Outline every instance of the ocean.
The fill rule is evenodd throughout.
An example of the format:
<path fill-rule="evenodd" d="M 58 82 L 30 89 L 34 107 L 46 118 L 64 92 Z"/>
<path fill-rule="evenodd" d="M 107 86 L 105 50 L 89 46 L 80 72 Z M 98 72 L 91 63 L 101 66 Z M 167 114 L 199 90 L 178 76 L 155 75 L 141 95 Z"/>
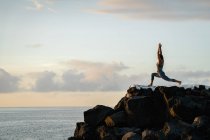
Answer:
<path fill-rule="evenodd" d="M 84 111 L 90 108 L 91 107 L 46 107 L 34 108 L 25 107 L 23 108 L 0 108 L 0 140 L 66 140 L 68 137 L 73 136 L 76 125 L 76 122 L 79 122 L 84 121 L 83 114 Z"/>

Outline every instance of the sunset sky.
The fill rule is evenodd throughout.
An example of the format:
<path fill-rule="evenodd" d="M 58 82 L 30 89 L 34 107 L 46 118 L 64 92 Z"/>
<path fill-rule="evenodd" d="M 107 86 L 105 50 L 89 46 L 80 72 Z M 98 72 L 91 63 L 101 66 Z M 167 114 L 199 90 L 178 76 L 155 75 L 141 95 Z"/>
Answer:
<path fill-rule="evenodd" d="M 150 81 L 150 74 L 156 71 L 156 54 L 158 42 L 161 42 L 165 61 L 164 70 L 169 77 L 175 78 L 180 80 L 185 84 L 199 84 L 210 85 L 210 16 L 210 0 L 176 0 L 172 1 L 162 0 L 17 0 L 0 0 L 0 107 L 25 106 L 90 106 L 98 104 L 115 105 L 120 98 L 123 97 L 128 87 L 133 84 L 138 84 L 147 85 Z M 155 79 L 154 85 L 176 85 L 176 83 L 169 83 L 160 79 Z"/>

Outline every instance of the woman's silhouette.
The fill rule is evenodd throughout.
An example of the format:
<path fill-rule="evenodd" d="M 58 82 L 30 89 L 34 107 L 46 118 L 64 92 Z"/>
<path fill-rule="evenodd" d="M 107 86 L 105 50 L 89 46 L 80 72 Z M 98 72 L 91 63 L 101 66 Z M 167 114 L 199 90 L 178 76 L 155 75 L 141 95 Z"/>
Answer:
<path fill-rule="evenodd" d="M 161 50 L 162 44 L 160 43 L 159 42 L 157 55 L 158 61 L 156 65 L 157 65 L 157 73 L 152 73 L 151 76 L 151 83 L 148 85 L 151 86 L 153 85 L 154 77 L 155 77 L 161 78 L 167 81 L 173 82 L 177 82 L 180 86 L 181 82 L 181 81 L 174 79 L 170 79 L 172 78 L 167 77 L 163 71 L 164 59 L 162 53 L 162 48 Z"/>

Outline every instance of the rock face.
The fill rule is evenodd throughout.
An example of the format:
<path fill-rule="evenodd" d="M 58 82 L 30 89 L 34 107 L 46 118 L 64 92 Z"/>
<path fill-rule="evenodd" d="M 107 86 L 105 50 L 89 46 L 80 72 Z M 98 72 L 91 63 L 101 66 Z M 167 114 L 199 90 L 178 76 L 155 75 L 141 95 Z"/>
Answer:
<path fill-rule="evenodd" d="M 126 95 L 121 99 L 113 109 L 109 107 L 101 105 L 98 105 L 84 112 L 84 122 L 78 122 L 75 131 L 74 136 L 69 138 L 69 140 L 210 140 L 210 89 L 206 89 L 206 87 L 202 85 L 192 88 L 187 88 L 172 86 L 174 87 L 163 87 L 159 86 L 154 89 L 137 85 L 129 88 Z"/>

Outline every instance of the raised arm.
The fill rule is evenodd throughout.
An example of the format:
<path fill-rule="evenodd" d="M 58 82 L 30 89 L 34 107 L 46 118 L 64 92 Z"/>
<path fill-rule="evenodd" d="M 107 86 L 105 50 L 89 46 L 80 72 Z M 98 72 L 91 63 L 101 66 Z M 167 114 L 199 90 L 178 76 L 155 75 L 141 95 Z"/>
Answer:
<path fill-rule="evenodd" d="M 162 56 L 162 48 L 161 50 L 162 45 L 163 44 L 159 43 L 158 54 L 161 54 Z"/>
<path fill-rule="evenodd" d="M 163 60 L 162 49 L 161 50 L 162 45 L 163 44 L 159 43 L 157 55 L 159 61 L 162 60 Z"/>

